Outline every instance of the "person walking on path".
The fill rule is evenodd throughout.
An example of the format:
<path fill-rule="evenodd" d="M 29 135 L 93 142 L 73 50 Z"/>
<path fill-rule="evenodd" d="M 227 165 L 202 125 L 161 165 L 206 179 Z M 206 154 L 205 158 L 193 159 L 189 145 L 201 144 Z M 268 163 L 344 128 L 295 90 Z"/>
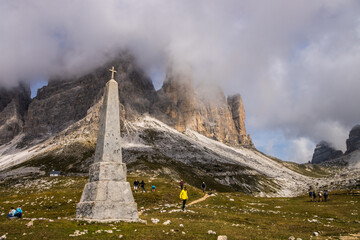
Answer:
<path fill-rule="evenodd" d="M 23 212 L 21 208 L 23 207 L 21 206 L 20 204 L 16 210 L 15 214 L 14 215 L 15 217 L 22 218 L 22 216 Z"/>
<path fill-rule="evenodd" d="M 183 190 L 184 182 L 182 179 L 179 184 L 181 189 L 182 190 Z"/>
<path fill-rule="evenodd" d="M 312 194 L 313 196 L 313 193 L 310 189 L 309 193 L 310 201 L 314 200 L 313 199 Z"/>
<path fill-rule="evenodd" d="M 188 198 L 187 188 L 186 187 L 182 187 L 184 188 L 182 189 L 180 194 L 180 198 L 183 202 L 182 211 L 185 211 L 185 208 L 186 202 Z"/>
<path fill-rule="evenodd" d="M 329 196 L 328 191 L 329 190 L 324 190 L 324 195 L 323 193 L 324 197 L 324 201 L 326 202 L 328 198 L 328 194 Z"/>
<path fill-rule="evenodd" d="M 15 207 L 11 207 L 10 211 L 9 212 L 9 213 L 6 218 L 8 219 L 14 217 L 14 215 L 16 212 L 17 211 L 13 208 Z"/>
<path fill-rule="evenodd" d="M 139 181 L 136 179 L 134 182 L 134 192 L 137 192 L 139 187 Z"/>
<path fill-rule="evenodd" d="M 141 192 L 144 192 L 144 190 L 146 194 L 145 183 L 143 179 L 140 184 L 141 188 Z"/>
<path fill-rule="evenodd" d="M 314 190 L 312 197 L 313 195 L 313 201 L 315 202 L 317 197 L 316 192 Z"/>
<path fill-rule="evenodd" d="M 204 181 L 201 186 L 201 188 L 203 192 L 204 193 L 205 193 L 206 187 L 206 185 Z"/>
<path fill-rule="evenodd" d="M 155 192 L 155 185 L 152 185 L 151 190 L 153 192 Z"/>
<path fill-rule="evenodd" d="M 322 202 L 322 192 L 321 190 L 318 194 L 319 200 L 319 202 Z"/>

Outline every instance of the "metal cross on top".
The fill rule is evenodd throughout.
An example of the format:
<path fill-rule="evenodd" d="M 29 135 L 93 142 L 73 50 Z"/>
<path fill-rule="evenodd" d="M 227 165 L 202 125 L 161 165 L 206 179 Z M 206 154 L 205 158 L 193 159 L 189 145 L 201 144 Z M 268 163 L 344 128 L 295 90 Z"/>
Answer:
<path fill-rule="evenodd" d="M 115 70 L 113 65 L 111 69 L 109 69 L 110 73 L 111 71 L 112 73 L 111 79 L 114 79 L 114 74 L 118 72 L 116 71 Z"/>

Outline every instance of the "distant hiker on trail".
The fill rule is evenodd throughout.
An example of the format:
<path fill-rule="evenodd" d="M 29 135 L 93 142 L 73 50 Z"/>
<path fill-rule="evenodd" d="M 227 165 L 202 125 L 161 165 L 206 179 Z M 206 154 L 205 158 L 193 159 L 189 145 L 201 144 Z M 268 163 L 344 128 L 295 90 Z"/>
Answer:
<path fill-rule="evenodd" d="M 151 190 L 153 192 L 155 192 L 155 185 L 152 185 Z"/>
<path fill-rule="evenodd" d="M 316 201 L 316 197 L 317 197 L 315 190 L 312 195 L 313 197 L 313 201 Z"/>
<path fill-rule="evenodd" d="M 180 198 L 183 202 L 182 211 L 185 211 L 185 208 L 186 202 L 188 198 L 187 188 L 186 187 L 182 187 L 184 188 L 182 189 L 180 194 Z"/>
<path fill-rule="evenodd" d="M 310 189 L 309 194 L 310 201 L 313 201 L 313 193 Z"/>
<path fill-rule="evenodd" d="M 15 207 L 11 207 L 10 211 L 9 212 L 9 213 L 6 218 L 8 219 L 14 217 L 14 215 L 16 212 L 17 211 L 13 208 Z"/>
<path fill-rule="evenodd" d="M 182 179 L 179 184 L 182 191 L 184 185 L 184 181 Z"/>
<path fill-rule="evenodd" d="M 319 198 L 319 202 L 322 202 L 322 192 L 321 190 L 318 194 Z"/>
<path fill-rule="evenodd" d="M 324 201 L 326 202 L 328 198 L 329 192 L 328 194 L 328 190 L 324 190 L 324 195 L 323 193 L 324 197 Z"/>
<path fill-rule="evenodd" d="M 204 181 L 201 186 L 201 188 L 203 192 L 204 193 L 205 193 L 206 187 L 206 185 Z"/>
<path fill-rule="evenodd" d="M 136 180 L 134 182 L 134 192 L 137 192 L 139 187 L 139 182 L 140 181 Z"/>
<path fill-rule="evenodd" d="M 144 192 L 144 190 L 146 194 L 145 183 L 143 179 L 140 184 L 141 186 L 141 192 Z"/>
<path fill-rule="evenodd" d="M 23 207 L 21 206 L 20 204 L 16 210 L 15 214 L 14 215 L 15 217 L 22 218 L 22 216 L 23 212 L 21 208 Z"/>

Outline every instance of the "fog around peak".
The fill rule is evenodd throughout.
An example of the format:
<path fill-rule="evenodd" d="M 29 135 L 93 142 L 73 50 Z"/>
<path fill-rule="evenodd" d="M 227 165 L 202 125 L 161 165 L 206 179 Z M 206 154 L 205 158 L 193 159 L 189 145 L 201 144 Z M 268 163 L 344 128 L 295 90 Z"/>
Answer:
<path fill-rule="evenodd" d="M 68 0 L 38 1 L 17 0 L 13 1 L 3 1 L 0 7 L 0 47 L 2 51 L 0 59 L 0 86 L 14 86 L 20 81 L 33 81 L 55 77 L 67 78 L 81 75 L 117 56 L 121 51 L 128 50 L 135 56 L 138 62 L 149 74 L 166 71 L 170 64 L 180 72 L 190 68 L 195 81 L 215 83 L 221 86 L 227 94 L 241 93 L 247 113 L 247 126 L 254 131 L 279 131 L 290 144 L 287 160 L 306 162 L 317 142 L 324 139 L 343 151 L 348 133 L 352 126 L 360 122 L 360 114 L 358 110 L 360 83 L 360 1 L 342 0 L 295 1 L 277 0 L 271 1 L 229 0 L 225 1 L 205 0 L 194 1 L 186 0 L 176 1 L 96 0 Z"/>

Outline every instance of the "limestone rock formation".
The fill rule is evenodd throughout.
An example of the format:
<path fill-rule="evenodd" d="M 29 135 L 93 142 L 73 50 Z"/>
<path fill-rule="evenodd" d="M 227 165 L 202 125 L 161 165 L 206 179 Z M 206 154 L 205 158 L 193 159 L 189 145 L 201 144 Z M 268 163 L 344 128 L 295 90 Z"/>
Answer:
<path fill-rule="evenodd" d="M 194 83 L 190 72 L 179 73 L 175 72 L 170 69 L 167 73 L 166 79 L 163 86 L 158 92 L 158 98 L 153 107 L 153 111 L 156 117 L 179 131 L 184 131 L 187 127 L 208 137 L 230 145 L 243 145 L 253 147 L 252 139 L 246 134 L 245 123 L 245 112 L 240 95 L 229 97 L 228 103 L 221 88 L 207 84 L 201 84 L 194 87 Z"/>
<path fill-rule="evenodd" d="M 250 135 L 247 134 L 245 126 L 245 111 L 242 99 L 240 95 L 241 94 L 237 94 L 232 96 L 228 96 L 227 101 L 230 107 L 235 125 L 235 128 L 238 134 L 238 140 L 240 144 L 246 145 L 253 146 L 252 140 L 250 136 Z"/>
<path fill-rule="evenodd" d="M 130 184 L 126 180 L 126 166 L 122 161 L 122 154 L 120 140 L 120 119 L 118 91 L 118 85 L 116 81 L 112 79 L 106 85 L 103 105 L 101 110 L 100 123 L 95 154 L 95 162 L 90 166 L 89 175 L 89 183 L 86 184 L 80 201 L 77 205 L 76 212 L 77 218 L 84 219 L 90 219 L 96 221 L 117 221 L 121 220 L 132 221 L 138 221 L 138 216 L 137 205 L 134 200 L 131 190 Z"/>
<path fill-rule="evenodd" d="M 158 92 L 158 98 L 153 107 L 153 110 L 157 116 L 163 121 L 174 127 L 180 131 L 185 131 L 186 127 L 191 124 L 192 120 L 196 113 L 196 109 L 197 107 L 196 103 L 194 85 L 193 80 L 186 75 L 187 74 L 175 73 L 169 71 L 162 87 Z"/>
<path fill-rule="evenodd" d="M 321 141 L 318 145 L 317 143 L 311 162 L 314 164 L 317 164 L 332 160 L 333 159 L 340 157 L 343 155 L 342 151 L 334 149 L 331 145 L 331 144 L 325 141 Z"/>
<path fill-rule="evenodd" d="M 10 141 L 23 130 L 24 122 L 24 115 L 27 109 L 31 99 L 30 96 L 31 93 L 29 85 L 21 84 L 19 86 L 11 89 L 0 88 L 0 145 L 1 145 Z"/>
<path fill-rule="evenodd" d="M 224 92 L 218 87 L 207 84 L 195 85 L 190 71 L 173 71 L 170 67 L 161 90 L 156 91 L 151 80 L 136 63 L 133 57 L 125 53 L 107 65 L 114 65 L 118 72 L 115 78 L 119 86 L 119 94 L 123 118 L 131 121 L 146 113 L 156 118 L 182 132 L 187 129 L 191 129 L 208 137 L 236 147 L 240 145 L 253 147 L 252 141 L 245 128 L 245 111 L 240 95 L 230 96 L 226 99 Z M 24 129 L 25 137 L 20 145 L 25 146 L 31 144 L 34 139 L 45 139 L 55 135 L 82 119 L 88 116 L 88 111 L 98 104 L 103 94 L 103 89 L 106 83 L 107 68 L 102 66 L 88 74 L 72 79 L 53 79 L 49 81 L 48 85 L 38 90 L 38 94 L 31 102 L 25 115 L 25 122 Z M 98 122 L 91 123 L 96 132 Z M 21 132 L 21 128 L 15 132 Z"/>
<path fill-rule="evenodd" d="M 355 125 L 351 130 L 349 134 L 349 138 L 346 141 L 347 149 L 346 154 L 350 153 L 356 150 L 360 150 L 360 125 Z"/>

